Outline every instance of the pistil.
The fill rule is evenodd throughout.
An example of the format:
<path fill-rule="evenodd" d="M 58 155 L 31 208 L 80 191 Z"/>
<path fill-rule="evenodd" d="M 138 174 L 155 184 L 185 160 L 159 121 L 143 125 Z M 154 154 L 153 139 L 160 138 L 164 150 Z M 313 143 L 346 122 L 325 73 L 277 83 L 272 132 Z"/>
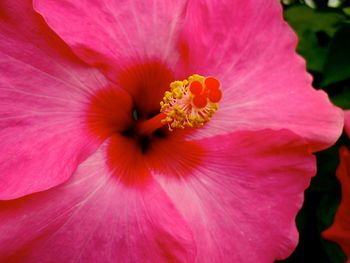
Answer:
<path fill-rule="evenodd" d="M 212 117 L 218 108 L 218 102 L 222 99 L 222 94 L 220 82 L 215 77 L 204 77 L 196 74 L 191 76 L 187 79 L 182 81 L 175 81 L 170 84 L 170 90 L 165 92 L 163 99 L 160 103 L 161 108 L 159 114 L 152 118 L 138 123 L 137 128 L 138 133 L 144 135 L 148 135 L 167 124 L 169 130 L 172 131 L 176 128 L 200 128 L 206 123 L 210 121 Z"/>
<path fill-rule="evenodd" d="M 165 123 L 161 121 L 166 118 L 166 114 L 162 113 L 160 113 L 158 114 L 152 118 L 145 121 L 143 121 L 139 122 L 137 126 L 137 130 L 140 135 L 147 135 L 151 134 L 158 129 L 163 127 L 165 124 Z"/>

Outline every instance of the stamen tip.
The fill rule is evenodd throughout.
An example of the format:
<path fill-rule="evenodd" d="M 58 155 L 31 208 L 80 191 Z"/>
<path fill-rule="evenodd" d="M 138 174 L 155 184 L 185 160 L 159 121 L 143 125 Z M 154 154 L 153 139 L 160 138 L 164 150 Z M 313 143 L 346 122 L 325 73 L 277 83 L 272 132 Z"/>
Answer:
<path fill-rule="evenodd" d="M 222 99 L 222 94 L 220 82 L 215 78 L 211 76 L 205 77 L 195 74 L 186 80 L 180 81 L 175 81 L 170 84 L 170 91 L 165 92 L 163 100 L 160 104 L 162 113 L 168 116 L 161 121 L 167 123 L 170 131 L 174 128 L 197 128 L 202 127 L 205 123 L 209 122 L 213 115 L 218 110 L 218 102 Z"/>

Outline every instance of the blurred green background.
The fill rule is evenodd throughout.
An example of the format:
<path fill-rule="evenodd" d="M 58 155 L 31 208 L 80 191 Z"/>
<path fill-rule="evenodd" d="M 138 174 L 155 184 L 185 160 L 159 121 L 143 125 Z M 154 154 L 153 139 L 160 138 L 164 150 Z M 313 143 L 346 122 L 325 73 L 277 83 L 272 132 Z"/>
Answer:
<path fill-rule="evenodd" d="M 285 19 L 299 36 L 299 43 L 296 51 L 304 57 L 307 63 L 307 68 L 314 78 L 313 86 L 317 89 L 322 89 L 328 93 L 333 103 L 344 109 L 350 109 L 350 1 L 324 0 L 303 1 L 297 0 L 283 0 Z M 294 263 L 345 263 L 346 256 L 338 245 L 322 238 L 321 233 L 331 225 L 341 197 L 340 185 L 335 176 L 335 171 L 339 163 L 338 152 L 340 145 L 346 145 L 350 148 L 350 141 L 344 134 L 335 145 L 327 150 L 317 154 L 317 160 L 318 170 L 317 174 L 313 179 L 310 187 L 305 193 L 305 200 L 304 205 L 297 217 L 297 224 L 300 234 L 300 241 L 298 247 L 288 259 L 277 262 Z"/>

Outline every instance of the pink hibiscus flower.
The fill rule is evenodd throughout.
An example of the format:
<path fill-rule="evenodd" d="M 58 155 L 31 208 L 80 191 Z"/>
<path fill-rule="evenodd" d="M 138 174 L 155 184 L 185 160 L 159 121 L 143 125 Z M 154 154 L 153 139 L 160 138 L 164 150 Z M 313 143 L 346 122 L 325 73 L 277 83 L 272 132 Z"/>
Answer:
<path fill-rule="evenodd" d="M 299 238 L 293 221 L 303 201 L 303 193 L 315 171 L 315 160 L 311 152 L 323 149 L 335 142 L 342 130 L 342 112 L 330 104 L 325 92 L 312 90 L 310 76 L 306 74 L 304 61 L 295 54 L 296 38 L 282 18 L 282 9 L 277 1 L 156 1 L 102 1 L 45 0 L 23 1 L 1 0 L 0 5 L 0 100 L 0 140 L 1 144 L 0 167 L 0 261 L 5 262 L 268 262 L 287 257 L 295 247 Z M 199 83 L 189 86 L 183 80 L 196 73 L 200 74 Z M 181 95 L 165 93 L 171 82 L 179 87 Z M 207 124 L 201 128 L 178 129 L 174 126 L 200 126 L 198 115 Z M 195 96 L 190 103 L 179 98 L 189 93 Z M 160 119 L 166 119 L 172 131 L 160 126 Z M 221 97 L 220 108 L 209 122 Z M 164 115 L 159 115 L 161 101 Z"/>
<path fill-rule="evenodd" d="M 342 196 L 341 201 L 335 216 L 333 224 L 327 230 L 323 232 L 323 236 L 328 239 L 338 243 L 342 248 L 348 257 L 347 263 L 350 263 L 350 198 L 350 152 L 346 147 L 342 147 L 339 152 L 340 158 L 340 163 L 337 169 L 336 174 L 341 184 L 341 190 Z M 348 136 L 350 137 L 350 110 L 345 112 L 345 130 Z"/>

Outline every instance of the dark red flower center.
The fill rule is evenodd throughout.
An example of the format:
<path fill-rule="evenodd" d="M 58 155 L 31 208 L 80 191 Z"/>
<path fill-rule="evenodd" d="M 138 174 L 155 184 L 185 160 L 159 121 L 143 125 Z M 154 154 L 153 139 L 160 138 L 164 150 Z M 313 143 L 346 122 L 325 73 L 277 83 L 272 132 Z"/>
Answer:
<path fill-rule="evenodd" d="M 201 164 L 204 151 L 202 147 L 196 143 L 185 141 L 184 137 L 194 131 L 188 127 L 200 127 L 209 120 L 217 108 L 217 103 L 221 98 L 221 92 L 218 81 L 211 77 L 205 78 L 198 75 L 193 75 L 187 80 L 173 82 L 174 77 L 171 71 L 165 66 L 157 62 L 153 62 L 129 67 L 119 74 L 116 86 L 105 87 L 99 91 L 91 98 L 87 114 L 88 130 L 102 141 L 107 140 L 108 145 L 107 152 L 107 163 L 113 173 L 118 177 L 120 181 L 128 185 L 142 185 L 149 177 L 150 171 L 166 175 L 170 175 L 176 178 L 190 174 L 193 169 Z M 170 132 L 174 128 L 184 128 L 175 132 Z"/>

